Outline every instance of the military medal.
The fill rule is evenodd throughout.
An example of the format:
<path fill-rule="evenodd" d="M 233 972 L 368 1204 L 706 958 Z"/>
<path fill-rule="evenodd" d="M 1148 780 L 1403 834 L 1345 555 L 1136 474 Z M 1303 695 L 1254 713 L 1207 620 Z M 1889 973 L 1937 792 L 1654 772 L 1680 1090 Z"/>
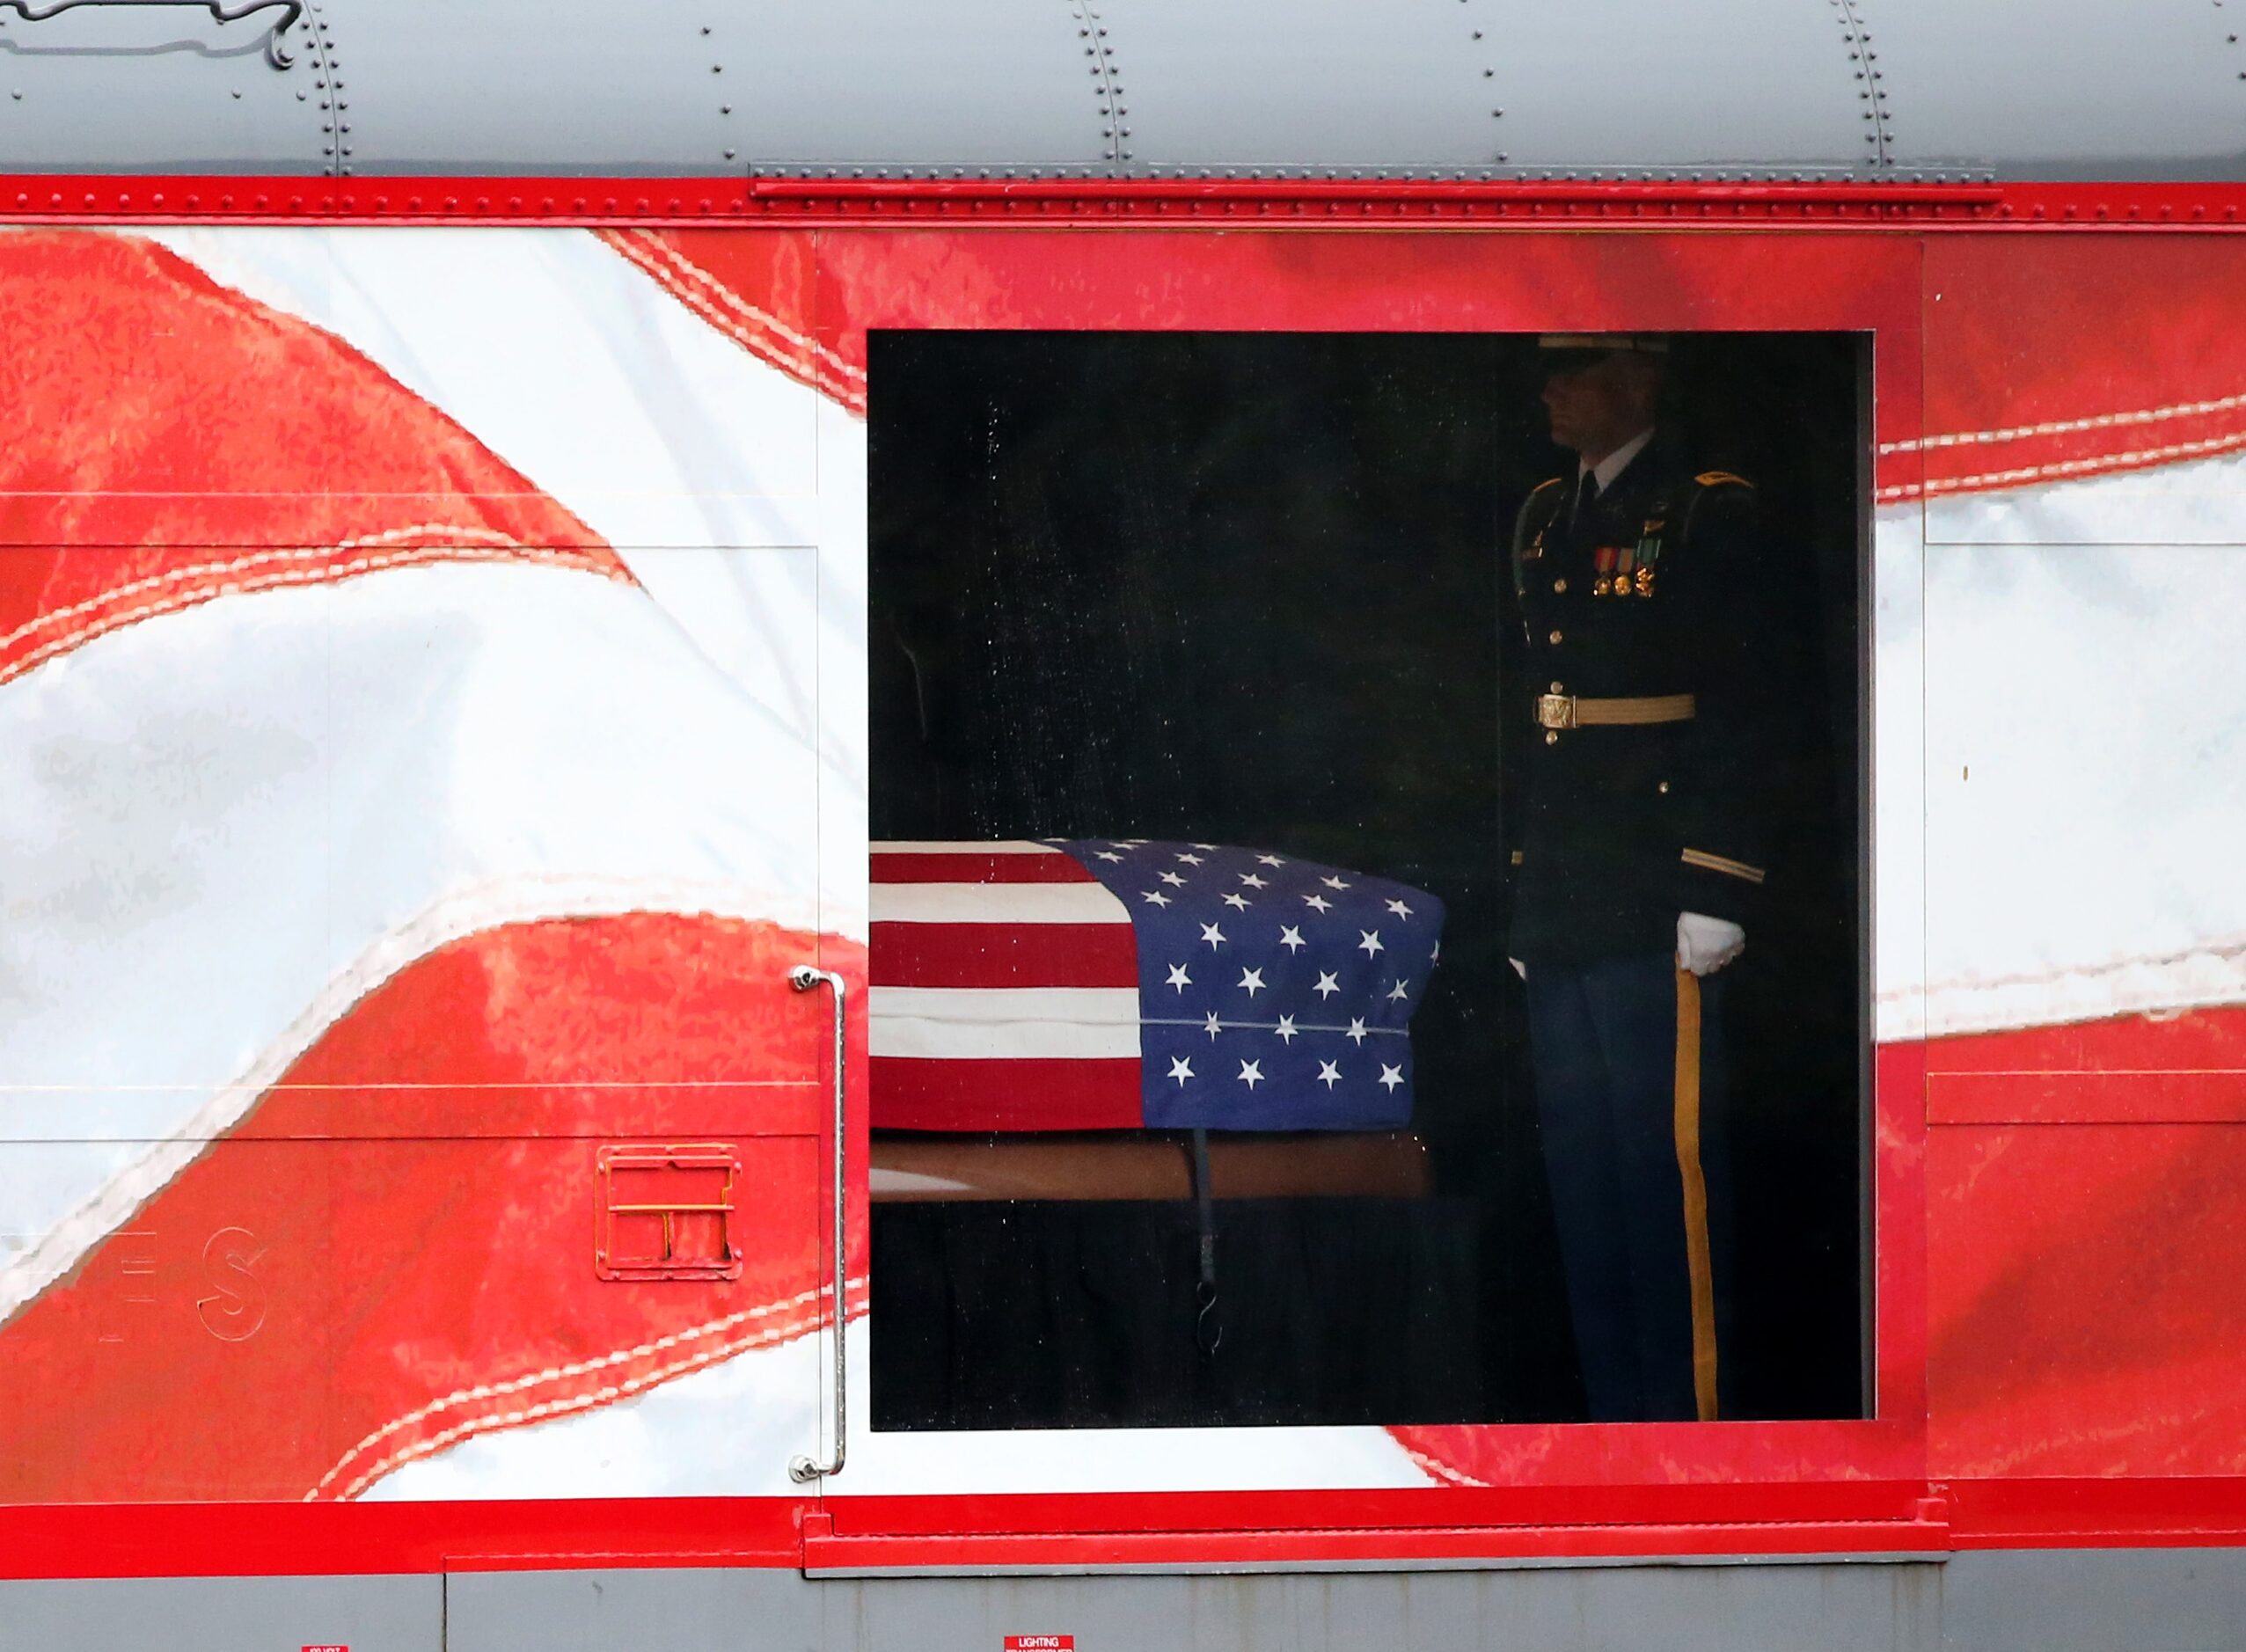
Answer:
<path fill-rule="evenodd" d="M 1642 537 L 1635 548 L 1635 567 L 1633 581 L 1635 592 L 1640 598 L 1653 596 L 1655 566 L 1661 554 L 1661 534 L 1665 526 L 1665 519 L 1648 519 L 1642 527 Z"/>

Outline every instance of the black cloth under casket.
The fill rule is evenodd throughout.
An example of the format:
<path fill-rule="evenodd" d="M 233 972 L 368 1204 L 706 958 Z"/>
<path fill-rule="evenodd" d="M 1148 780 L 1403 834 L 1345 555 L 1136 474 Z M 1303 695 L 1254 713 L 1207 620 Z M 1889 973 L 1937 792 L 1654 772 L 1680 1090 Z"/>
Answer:
<path fill-rule="evenodd" d="M 1328 1198 L 1219 1201 L 1215 1207 L 1218 1349 L 1204 1355 L 1196 1335 L 1197 1219 L 1190 1201 L 876 1203 L 872 1211 L 873 1427 L 879 1429 L 1388 1424 L 1467 1421 L 1481 1417 L 1479 1216 L 1472 1200 Z"/>

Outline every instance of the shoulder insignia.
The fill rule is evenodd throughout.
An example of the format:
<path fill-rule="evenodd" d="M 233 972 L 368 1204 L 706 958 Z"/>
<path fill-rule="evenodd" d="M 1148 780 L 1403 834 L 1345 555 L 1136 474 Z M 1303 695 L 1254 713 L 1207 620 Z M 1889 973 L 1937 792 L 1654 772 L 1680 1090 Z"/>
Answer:
<path fill-rule="evenodd" d="M 1682 535 L 1689 538 L 1703 502 L 1713 499 L 1718 502 L 1713 508 L 1720 515 L 1752 511 L 1755 486 L 1732 471 L 1713 470 L 1696 474 L 1679 525 Z"/>

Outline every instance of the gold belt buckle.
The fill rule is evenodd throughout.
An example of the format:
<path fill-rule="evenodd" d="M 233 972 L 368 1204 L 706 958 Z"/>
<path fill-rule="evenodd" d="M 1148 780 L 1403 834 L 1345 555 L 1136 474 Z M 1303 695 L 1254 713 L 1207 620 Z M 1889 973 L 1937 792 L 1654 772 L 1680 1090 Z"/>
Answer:
<path fill-rule="evenodd" d="M 1539 697 L 1536 705 L 1537 721 L 1540 727 L 1553 730 L 1571 728 L 1576 726 L 1576 697 L 1562 694 L 1547 693 Z"/>

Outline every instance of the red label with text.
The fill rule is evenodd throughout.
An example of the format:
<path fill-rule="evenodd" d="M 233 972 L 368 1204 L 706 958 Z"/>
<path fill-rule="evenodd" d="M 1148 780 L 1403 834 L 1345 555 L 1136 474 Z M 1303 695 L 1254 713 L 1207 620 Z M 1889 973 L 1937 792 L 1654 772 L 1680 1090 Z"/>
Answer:
<path fill-rule="evenodd" d="M 1028 1634 L 1006 1636 L 1003 1652 L 1074 1652 L 1075 1641 L 1072 1634 Z"/>

